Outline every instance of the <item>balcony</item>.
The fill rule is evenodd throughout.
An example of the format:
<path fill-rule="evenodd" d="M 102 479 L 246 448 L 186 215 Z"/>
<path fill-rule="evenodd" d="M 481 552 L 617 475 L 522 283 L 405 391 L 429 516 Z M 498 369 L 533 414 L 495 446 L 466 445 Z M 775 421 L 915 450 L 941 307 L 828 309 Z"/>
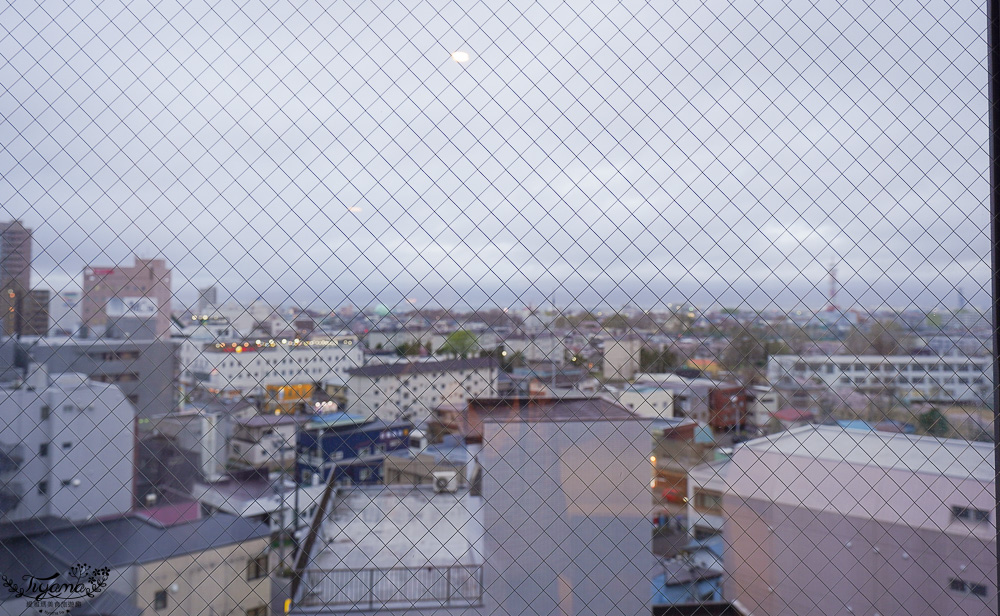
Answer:
<path fill-rule="evenodd" d="M 482 606 L 483 565 L 455 565 L 444 567 L 410 567 L 316 570 L 306 570 L 303 575 L 303 594 L 296 605 L 304 609 L 319 608 L 329 611 L 381 611 L 395 609 L 469 607 Z"/>
<path fill-rule="evenodd" d="M 20 444 L 8 444 L 0 443 L 0 474 L 13 472 L 19 469 L 24 460 L 24 447 Z"/>
<path fill-rule="evenodd" d="M 22 485 L 13 483 L 7 484 L 0 488 L 0 515 L 4 515 L 17 507 L 21 500 L 21 495 L 23 491 Z"/>

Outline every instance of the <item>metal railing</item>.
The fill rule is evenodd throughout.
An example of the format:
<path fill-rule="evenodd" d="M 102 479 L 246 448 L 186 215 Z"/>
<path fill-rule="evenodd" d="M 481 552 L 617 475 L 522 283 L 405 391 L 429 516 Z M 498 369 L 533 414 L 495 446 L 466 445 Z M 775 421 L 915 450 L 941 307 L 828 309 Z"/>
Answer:
<path fill-rule="evenodd" d="M 435 566 L 320 570 L 305 570 L 303 592 L 296 605 L 304 607 L 320 607 L 345 611 L 365 611 L 391 608 L 428 607 L 466 607 L 482 605 L 483 565 L 454 565 L 442 567 Z"/>

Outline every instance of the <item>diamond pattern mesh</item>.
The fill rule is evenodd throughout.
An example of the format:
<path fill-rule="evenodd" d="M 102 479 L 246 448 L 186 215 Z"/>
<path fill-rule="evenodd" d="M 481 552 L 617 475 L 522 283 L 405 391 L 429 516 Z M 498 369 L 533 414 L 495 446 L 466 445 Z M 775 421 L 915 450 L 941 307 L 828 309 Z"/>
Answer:
<path fill-rule="evenodd" d="M 703 3 L 475 1 L 112 2 L 8 2 L 0 10 L 0 607 L 4 614 L 319 614 L 412 612 L 478 614 L 997 614 L 994 360 L 986 7 L 976 2 Z"/>

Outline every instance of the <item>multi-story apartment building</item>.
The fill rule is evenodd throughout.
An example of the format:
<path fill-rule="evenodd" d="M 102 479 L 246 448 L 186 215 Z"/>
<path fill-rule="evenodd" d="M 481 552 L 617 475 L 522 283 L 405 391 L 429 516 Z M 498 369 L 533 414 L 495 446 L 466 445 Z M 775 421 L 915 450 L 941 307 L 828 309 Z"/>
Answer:
<path fill-rule="evenodd" d="M 349 369 L 348 386 L 350 399 L 347 412 L 366 418 L 375 416 L 389 423 L 402 418 L 419 425 L 433 416 L 433 409 L 445 403 L 462 404 L 469 398 L 494 395 L 497 389 L 499 364 L 492 358 L 446 359 L 426 358 L 422 359 L 406 359 L 393 363 L 375 364 Z"/>
<path fill-rule="evenodd" d="M 135 328 L 133 321 L 145 324 L 146 337 L 164 337 L 169 335 L 171 326 L 171 272 L 164 259 L 136 259 L 134 266 L 128 267 L 122 265 L 104 266 L 89 266 L 84 270 L 83 283 L 82 311 L 83 329 L 88 335 L 101 336 L 109 329 L 114 329 L 119 320 L 128 321 L 128 329 Z"/>
<path fill-rule="evenodd" d="M 176 382 L 178 344 L 171 340 L 152 338 L 141 339 L 130 337 L 119 339 L 106 337 L 96 338 L 45 337 L 24 339 L 22 344 L 32 362 L 45 365 L 50 373 L 73 372 L 83 374 L 96 381 L 117 385 L 137 412 L 140 435 L 151 428 L 149 421 L 151 417 L 176 410 L 177 393 Z"/>
<path fill-rule="evenodd" d="M 636 383 L 634 384 L 627 384 L 619 390 L 615 390 L 617 400 L 621 405 L 637 415 L 646 418 L 658 418 L 665 419 L 674 417 L 674 390 L 670 388 L 665 388 L 653 383 Z"/>
<path fill-rule="evenodd" d="M 98 382 L 76 373 L 50 374 L 43 366 L 33 365 L 26 380 L 0 385 L 0 521 L 7 522 L 45 516 L 53 516 L 79 520 L 125 513 L 131 508 L 134 476 L 133 461 L 135 410 L 117 386 Z"/>
<path fill-rule="evenodd" d="M 486 530 L 483 584 L 487 590 L 484 613 L 521 614 L 649 614 L 650 582 L 656 569 L 651 548 L 650 522 L 652 507 L 649 497 L 651 420 L 641 419 L 620 406 L 600 398 L 565 400 L 516 397 L 493 400 L 478 400 L 475 409 L 470 408 L 473 433 L 481 434 L 482 450 L 476 455 L 482 467 L 483 526 Z"/>
<path fill-rule="evenodd" d="M 768 366 L 768 378 L 773 384 L 785 381 L 809 381 L 824 385 L 835 390 L 864 390 L 876 392 L 892 388 L 898 397 L 931 402 L 985 404 L 992 391 L 992 360 L 986 356 L 949 355 L 945 356 L 919 355 L 882 356 L 878 355 L 777 355 L 770 358 Z"/>
<path fill-rule="evenodd" d="M 725 521 L 725 596 L 748 613 L 781 614 L 996 614 L 997 557 L 994 446 L 990 444 L 823 426 L 806 426 L 752 441 L 738 447 L 724 470 L 708 469 L 702 475 L 724 477 L 721 513 Z M 695 508 L 719 511 L 714 494 Z"/>
<path fill-rule="evenodd" d="M 182 341 L 180 349 L 180 383 L 186 388 L 204 389 L 226 398 L 264 394 L 269 387 L 276 392 L 282 388 L 299 385 L 330 389 L 342 388 L 347 382 L 350 370 L 363 365 L 362 350 L 355 335 L 344 332 L 325 339 L 310 340 L 254 338 L 248 339 L 235 335 L 219 336 L 193 335 Z"/>

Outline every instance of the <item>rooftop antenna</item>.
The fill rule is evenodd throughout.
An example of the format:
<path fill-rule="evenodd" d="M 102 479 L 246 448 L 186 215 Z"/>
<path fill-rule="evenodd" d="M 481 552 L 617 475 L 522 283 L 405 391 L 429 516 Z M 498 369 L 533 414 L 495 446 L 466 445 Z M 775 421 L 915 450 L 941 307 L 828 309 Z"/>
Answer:
<path fill-rule="evenodd" d="M 838 311 L 838 307 L 836 302 L 836 298 L 839 288 L 837 277 L 837 263 L 835 260 L 831 260 L 828 270 L 829 286 L 827 311 L 834 312 Z"/>

